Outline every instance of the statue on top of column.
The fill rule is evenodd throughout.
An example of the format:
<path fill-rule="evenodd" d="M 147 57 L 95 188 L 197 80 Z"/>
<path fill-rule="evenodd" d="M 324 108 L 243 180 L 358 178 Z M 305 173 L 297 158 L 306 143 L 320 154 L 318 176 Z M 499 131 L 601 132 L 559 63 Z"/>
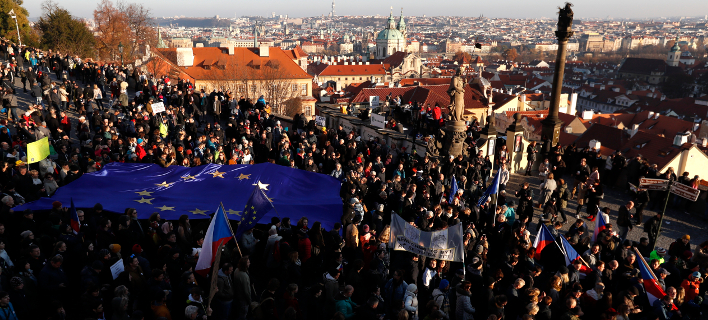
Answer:
<path fill-rule="evenodd" d="M 569 31 L 572 29 L 573 17 L 574 14 L 571 8 L 573 6 L 571 2 L 566 2 L 563 8 L 559 7 L 558 29 L 560 31 Z"/>
<path fill-rule="evenodd" d="M 450 110 L 449 115 L 451 121 L 463 121 L 462 116 L 464 112 L 464 97 L 465 89 L 464 89 L 466 82 L 462 75 L 462 66 L 456 72 L 455 76 L 451 80 L 450 85 L 447 91 L 451 98 Z"/>

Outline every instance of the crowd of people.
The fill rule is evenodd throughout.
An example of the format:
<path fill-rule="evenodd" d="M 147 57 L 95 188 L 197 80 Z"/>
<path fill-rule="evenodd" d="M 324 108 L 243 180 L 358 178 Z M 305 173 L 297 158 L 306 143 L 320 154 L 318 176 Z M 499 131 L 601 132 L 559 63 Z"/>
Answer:
<path fill-rule="evenodd" d="M 574 146 L 551 148 L 549 140 L 528 147 L 529 158 L 540 163 L 538 171 L 529 169 L 526 174 L 541 174 L 543 181 L 537 197 L 528 182 L 511 191 L 504 147 L 498 148 L 493 162 L 472 144 L 479 135 L 479 126 L 469 126 L 470 156 L 432 158 L 377 139 L 366 139 L 341 127 L 322 128 L 306 115 L 297 115 L 288 128 L 270 114 L 270 106 L 262 97 L 255 102 L 226 90 L 206 92 L 181 79 L 155 78 L 136 69 L 27 48 L 4 41 L 0 44 L 3 84 L 2 99 L 8 118 L 0 121 L 0 143 L 3 165 L 0 175 L 0 320 L 48 319 L 258 319 L 328 319 L 465 320 L 473 319 L 548 320 L 593 319 L 698 319 L 702 311 L 708 258 L 708 241 L 691 248 L 689 234 L 678 239 L 668 248 L 654 248 L 661 217 L 642 218 L 642 210 L 662 196 L 638 190 L 632 200 L 620 208 L 616 222 L 609 220 L 610 209 L 603 205 L 603 189 L 614 186 L 619 175 L 635 182 L 641 176 L 664 176 L 676 180 L 674 172 L 660 173 L 639 158 L 628 161 L 619 153 L 606 160 L 591 151 L 577 151 Z M 193 272 L 209 221 L 181 216 L 178 221 L 165 221 L 157 212 L 144 221 L 128 203 L 124 212 L 104 212 L 99 194 L 94 207 L 77 210 L 80 232 L 73 232 L 67 205 L 57 202 L 42 212 L 12 210 L 18 205 L 54 194 L 57 189 L 111 162 L 135 162 L 182 166 L 250 164 L 267 161 L 340 179 L 343 210 L 340 222 L 330 228 L 304 217 L 273 218 L 250 230 L 223 250 L 216 281 Z M 421 230 L 430 232 L 460 225 L 464 231 L 464 263 L 438 260 L 391 248 L 391 218 L 394 213 Z M 537 260 L 530 225 L 546 224 L 555 236 L 564 237 L 584 259 L 567 264 L 552 250 L 545 250 Z M 666 294 L 650 305 L 639 272 L 636 250 L 645 258 Z M 48 137 L 56 154 L 36 164 L 27 165 L 25 144 Z M 600 211 L 609 223 L 594 243 L 579 209 L 585 205 L 590 220 Z M 481 205 L 477 205 L 493 174 L 500 174 L 500 194 Z M 627 239 L 627 230 L 641 223 L 649 236 L 637 242 Z M 16 94 L 21 87 L 33 96 L 23 113 Z M 114 277 L 111 268 L 122 260 L 124 270 Z M 576 213 L 565 214 L 571 201 L 577 201 Z M 166 111 L 153 114 L 152 106 L 161 102 Z M 457 184 L 457 193 L 451 195 L 453 176 Z M 580 272 L 584 265 L 592 269 L 587 275 Z M 678 199 L 676 205 L 691 205 Z"/>

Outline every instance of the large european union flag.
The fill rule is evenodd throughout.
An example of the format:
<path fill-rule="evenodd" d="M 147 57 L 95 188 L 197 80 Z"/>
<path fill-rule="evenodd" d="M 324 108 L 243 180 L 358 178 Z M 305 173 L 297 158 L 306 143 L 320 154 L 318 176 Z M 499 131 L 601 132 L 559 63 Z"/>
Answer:
<path fill-rule="evenodd" d="M 255 226 L 256 224 L 273 206 L 261 187 L 259 181 L 257 181 L 252 193 L 244 209 L 241 222 L 239 225 L 235 235 L 238 238 L 242 233 Z"/>
<path fill-rule="evenodd" d="M 333 177 L 268 163 L 252 165 L 219 165 L 213 164 L 197 167 L 172 166 L 164 168 L 154 164 L 126 163 L 109 163 L 99 172 L 87 173 L 75 181 L 58 189 L 53 197 L 45 198 L 17 207 L 15 211 L 27 209 L 38 210 L 48 210 L 52 208 L 52 201 L 59 201 L 68 205 L 72 197 L 77 208 L 92 208 L 97 203 L 102 203 L 104 210 L 122 214 L 126 208 L 136 208 L 140 219 L 148 219 L 152 213 L 157 212 L 166 220 L 176 220 L 183 214 L 189 215 L 190 219 L 207 219 L 219 203 L 223 203 L 227 216 L 233 220 L 241 220 L 243 209 L 251 195 L 256 182 L 260 182 L 264 193 L 272 202 L 275 210 L 271 210 L 262 217 L 268 219 L 277 216 L 276 211 L 283 217 L 299 218 L 306 215 L 311 221 L 321 221 L 325 227 L 330 228 L 339 221 L 342 213 L 342 202 L 339 194 L 340 182 Z"/>

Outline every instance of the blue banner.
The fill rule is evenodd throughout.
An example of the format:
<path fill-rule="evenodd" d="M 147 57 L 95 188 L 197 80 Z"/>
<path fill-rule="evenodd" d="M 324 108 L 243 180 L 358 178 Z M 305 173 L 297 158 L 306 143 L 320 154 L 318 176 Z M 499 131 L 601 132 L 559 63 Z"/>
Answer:
<path fill-rule="evenodd" d="M 26 209 L 39 210 L 50 210 L 54 201 L 58 201 L 67 206 L 72 198 L 77 208 L 92 208 L 97 203 L 101 203 L 106 211 L 121 213 L 127 208 L 136 208 L 140 219 L 148 219 L 152 213 L 157 212 L 166 220 L 177 220 L 180 215 L 187 214 L 192 219 L 208 219 L 221 202 L 230 220 L 241 220 L 245 206 L 254 189 L 254 185 L 259 181 L 264 193 L 272 202 L 275 210 L 269 210 L 263 219 L 290 217 L 294 221 L 305 215 L 312 221 L 319 221 L 328 229 L 341 220 L 342 202 L 339 194 L 341 182 L 330 176 L 268 163 L 252 165 L 219 165 L 213 164 L 197 167 L 172 166 L 164 168 L 154 164 L 124 163 L 110 163 L 98 172 L 84 174 L 80 179 L 60 188 L 52 198 L 45 198 L 14 208 L 15 212 Z"/>

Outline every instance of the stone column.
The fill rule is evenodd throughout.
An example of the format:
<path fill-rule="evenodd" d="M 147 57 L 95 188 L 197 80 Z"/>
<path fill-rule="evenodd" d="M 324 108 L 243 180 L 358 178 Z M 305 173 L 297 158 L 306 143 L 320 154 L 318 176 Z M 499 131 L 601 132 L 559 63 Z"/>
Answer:
<path fill-rule="evenodd" d="M 487 116 L 486 125 L 480 133 L 480 137 L 478 145 L 485 144 L 479 148 L 483 151 L 484 155 L 489 155 L 491 163 L 494 163 L 497 135 L 498 135 L 494 122 L 494 115 Z M 493 145 L 490 146 L 490 140 Z"/>
<path fill-rule="evenodd" d="M 551 146 L 557 145 L 558 141 L 562 122 L 559 120 L 558 115 L 563 84 L 563 78 L 566 59 L 567 43 L 569 38 L 573 35 L 572 27 L 573 11 L 569 8 L 573 5 L 567 2 L 565 8 L 559 8 L 559 14 L 558 29 L 555 33 L 558 40 L 558 47 L 552 87 L 552 95 L 550 103 L 548 117 L 542 121 L 542 135 L 551 140 Z"/>
<path fill-rule="evenodd" d="M 464 142 L 466 138 L 466 133 L 467 127 L 465 121 L 447 121 L 445 127 L 445 147 L 444 147 L 448 155 L 457 156 L 467 151 L 464 148 Z"/>

